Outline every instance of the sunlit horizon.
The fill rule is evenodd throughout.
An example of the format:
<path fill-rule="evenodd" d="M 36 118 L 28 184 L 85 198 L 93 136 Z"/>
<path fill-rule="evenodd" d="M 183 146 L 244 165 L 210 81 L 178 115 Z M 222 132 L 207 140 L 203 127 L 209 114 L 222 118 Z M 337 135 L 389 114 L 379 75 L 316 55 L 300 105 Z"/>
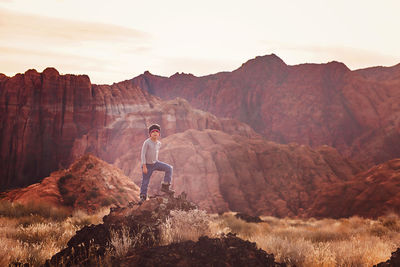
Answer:
<path fill-rule="evenodd" d="M 346 1 L 324 2 L 313 0 L 298 2 L 248 1 L 244 3 L 225 1 L 212 2 L 208 1 L 190 3 L 181 0 L 144 2 L 105 1 L 41 0 L 33 2 L 26 0 L 0 0 L 0 73 L 10 76 L 32 69 L 42 72 L 46 67 L 54 67 L 62 74 L 87 74 L 95 84 L 109 84 L 133 78 L 147 71 L 157 75 L 168 77 L 178 72 L 190 73 L 199 76 L 237 69 L 245 62 L 258 56 L 275 54 L 289 65 L 308 63 L 326 63 L 332 61 L 342 62 L 352 70 L 377 66 L 392 66 L 400 63 L 400 37 L 396 34 L 400 21 L 397 12 L 400 8 L 400 2 L 390 0 L 383 3 L 372 1 Z"/>

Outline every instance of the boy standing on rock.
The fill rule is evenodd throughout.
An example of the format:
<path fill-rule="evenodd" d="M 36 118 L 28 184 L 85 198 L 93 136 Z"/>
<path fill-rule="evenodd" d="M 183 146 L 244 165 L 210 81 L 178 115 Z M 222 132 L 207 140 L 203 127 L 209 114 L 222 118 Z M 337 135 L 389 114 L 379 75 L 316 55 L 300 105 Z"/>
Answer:
<path fill-rule="evenodd" d="M 156 124 L 152 124 L 149 128 L 149 135 L 150 137 L 145 140 L 142 147 L 141 156 L 142 178 L 142 182 L 140 190 L 140 204 L 147 199 L 147 190 L 151 175 L 152 175 L 153 171 L 161 171 L 165 172 L 164 180 L 162 184 L 161 191 L 169 194 L 173 194 L 175 192 L 169 188 L 171 184 L 172 179 L 173 167 L 170 165 L 165 163 L 158 160 L 158 154 L 162 143 L 158 140 L 160 136 L 160 125 Z"/>

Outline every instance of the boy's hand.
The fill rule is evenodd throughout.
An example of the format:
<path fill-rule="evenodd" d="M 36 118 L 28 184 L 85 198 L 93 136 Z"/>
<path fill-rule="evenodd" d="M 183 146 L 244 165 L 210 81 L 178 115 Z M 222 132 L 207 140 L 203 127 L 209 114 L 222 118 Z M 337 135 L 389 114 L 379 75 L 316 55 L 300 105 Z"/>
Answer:
<path fill-rule="evenodd" d="M 146 166 L 144 163 L 143 168 L 143 173 L 147 174 L 148 171 Z"/>

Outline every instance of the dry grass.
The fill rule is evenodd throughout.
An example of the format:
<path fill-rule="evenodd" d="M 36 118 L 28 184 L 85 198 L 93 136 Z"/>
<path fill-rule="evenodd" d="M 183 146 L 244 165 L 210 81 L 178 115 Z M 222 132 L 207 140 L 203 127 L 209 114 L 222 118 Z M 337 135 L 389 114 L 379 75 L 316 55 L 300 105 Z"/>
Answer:
<path fill-rule="evenodd" d="M 101 223 L 104 215 L 108 213 L 108 210 L 103 210 L 98 213 L 93 215 L 89 215 L 81 211 L 74 212 L 71 217 L 65 210 L 43 205 L 31 204 L 27 205 L 13 204 L 2 201 L 0 203 L 0 266 L 5 266 L 13 262 L 28 263 L 32 266 L 39 266 L 44 264 L 45 260 L 50 258 L 59 251 L 64 248 L 71 237 L 81 228 L 85 225 Z"/>
<path fill-rule="evenodd" d="M 211 236 L 212 234 L 210 227 L 211 218 L 206 212 L 202 210 L 195 209 L 190 211 L 174 210 L 170 211 L 170 215 L 164 223 L 160 225 L 161 245 L 165 245 L 173 243 L 180 242 L 188 240 L 197 241 L 199 237 L 204 235 Z"/>
<path fill-rule="evenodd" d="M 272 217 L 262 217 L 264 223 L 248 223 L 235 217 L 233 213 L 227 213 L 214 219 L 211 230 L 215 233 L 221 233 L 231 231 L 237 233 L 239 237 L 250 240 L 269 253 L 274 253 L 277 262 L 284 262 L 291 266 L 370 266 L 389 259 L 393 251 L 400 246 L 400 218 L 394 214 L 381 217 L 376 220 L 354 217 L 340 220 L 328 219 L 317 220 L 313 219 L 280 219 Z"/>
<path fill-rule="evenodd" d="M 134 246 L 134 239 L 130 237 L 130 232 L 128 227 L 122 227 L 122 229 L 118 230 L 111 230 L 111 245 L 112 245 L 114 249 L 114 253 L 111 253 L 115 255 L 115 256 L 120 258 L 126 255 L 129 249 Z"/>
<path fill-rule="evenodd" d="M 290 266 L 370 266 L 389 259 L 393 251 L 400 246 L 400 217 L 393 213 L 375 220 L 356 217 L 336 220 L 332 219 L 280 219 L 273 217 L 262 217 L 264 223 L 248 223 L 235 217 L 233 213 L 226 213 L 221 216 L 208 214 L 200 209 L 190 211 L 171 211 L 168 219 L 159 228 L 162 245 L 189 240 L 197 241 L 200 236 L 205 235 L 215 237 L 224 233 L 233 232 L 240 237 L 257 243 L 258 247 L 275 255 L 276 261 L 286 263 Z M 72 216 L 64 217 L 63 212 L 46 208 L 30 207 L 21 207 L 21 212 L 8 204 L 0 203 L 0 266 L 6 266 L 10 263 L 15 262 L 28 263 L 34 266 L 39 266 L 57 252 L 63 248 L 76 231 L 85 225 L 101 223 L 101 219 L 109 210 L 104 210 L 94 215 L 88 215 L 81 211 L 74 212 Z M 112 250 L 104 258 L 96 260 L 96 266 L 109 266 L 111 256 L 122 257 L 140 241 L 140 235 L 132 236 L 128 228 L 112 230 L 111 237 Z"/>

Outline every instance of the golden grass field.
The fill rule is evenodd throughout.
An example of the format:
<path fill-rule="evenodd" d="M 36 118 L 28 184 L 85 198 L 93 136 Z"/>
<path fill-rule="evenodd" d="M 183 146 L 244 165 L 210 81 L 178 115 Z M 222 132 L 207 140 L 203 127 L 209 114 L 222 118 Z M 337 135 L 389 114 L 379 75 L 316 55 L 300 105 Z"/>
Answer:
<path fill-rule="evenodd" d="M 65 247 L 70 238 L 80 229 L 86 225 L 101 223 L 103 216 L 109 213 L 109 209 L 105 209 L 93 215 L 89 215 L 81 211 L 76 211 L 70 216 L 67 211 L 46 205 L 38 205 L 30 204 L 25 206 L 17 204 L 12 204 L 6 201 L 0 201 L 0 266 L 7 266 L 12 262 L 28 263 L 33 266 L 39 266 L 45 263 L 46 259 L 50 259 L 55 254 Z"/>
<path fill-rule="evenodd" d="M 172 211 L 170 217 L 161 227 L 161 243 L 165 245 L 174 242 L 190 240 L 196 241 L 201 234 L 216 237 L 229 232 L 237 233 L 239 237 L 256 243 L 259 248 L 274 254 L 277 262 L 285 262 L 289 265 L 304 266 L 370 266 L 389 259 L 393 251 L 400 246 L 400 220 L 397 215 L 391 214 L 374 220 L 357 217 L 336 220 L 332 219 L 296 219 L 268 217 L 260 217 L 265 221 L 261 223 L 248 223 L 235 217 L 233 213 L 226 213 L 222 215 L 210 214 L 200 210 L 186 211 Z M 104 209 L 94 215 L 89 215 L 81 211 L 77 211 L 70 215 L 65 211 L 42 205 L 15 205 L 1 200 L 0 205 L 0 266 L 5 266 L 13 262 L 29 263 L 33 266 L 38 266 L 42 264 L 53 255 L 65 247 L 68 241 L 75 233 L 85 225 L 102 223 L 102 217 L 108 213 L 110 209 Z M 112 235 L 111 243 L 114 247 L 113 253 L 122 258 L 129 248 L 135 244 L 135 237 L 129 237 L 128 229 L 121 229 L 121 233 Z"/>

